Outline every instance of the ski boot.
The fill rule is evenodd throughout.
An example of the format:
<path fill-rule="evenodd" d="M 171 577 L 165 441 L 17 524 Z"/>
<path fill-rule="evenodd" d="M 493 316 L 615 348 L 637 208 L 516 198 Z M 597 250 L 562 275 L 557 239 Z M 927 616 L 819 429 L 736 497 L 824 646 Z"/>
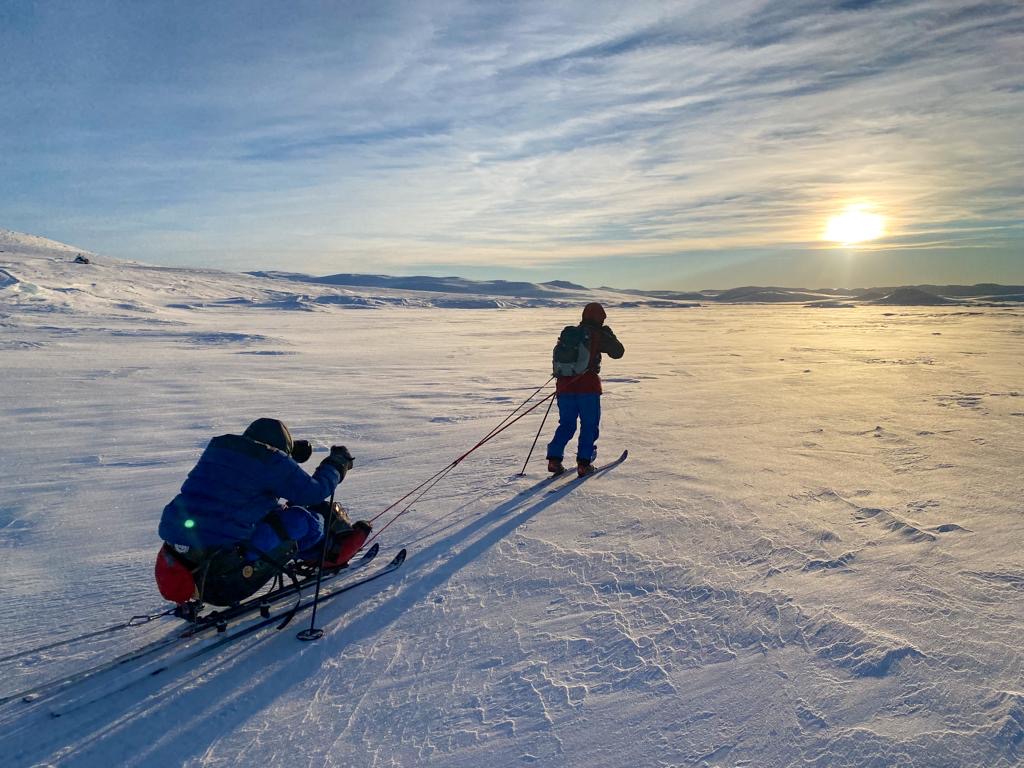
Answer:
<path fill-rule="evenodd" d="M 582 478 L 595 472 L 595 468 L 591 461 L 579 460 L 577 462 L 577 467 L 578 477 Z"/>
<path fill-rule="evenodd" d="M 554 476 L 562 474 L 565 470 L 565 469 L 560 458 L 553 458 L 549 457 L 548 460 L 547 471 Z"/>

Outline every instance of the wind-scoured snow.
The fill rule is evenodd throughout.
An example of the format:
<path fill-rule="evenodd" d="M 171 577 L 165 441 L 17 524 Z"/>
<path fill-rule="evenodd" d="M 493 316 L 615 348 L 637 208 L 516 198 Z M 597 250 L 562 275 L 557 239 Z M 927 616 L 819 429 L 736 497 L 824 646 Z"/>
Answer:
<path fill-rule="evenodd" d="M 1022 459 L 1024 310 L 1013 307 L 878 307 L 751 305 L 704 302 L 685 311 L 610 305 L 608 322 L 627 348 L 623 360 L 606 362 L 599 465 L 629 448 L 629 459 L 586 481 L 544 480 L 543 446 L 553 428 L 550 418 L 524 478 L 517 475 L 542 418 L 538 410 L 468 458 L 381 536 L 383 562 L 404 545 L 410 557 L 400 572 L 325 604 L 317 615 L 326 636 L 314 644 L 294 639 L 309 616 L 283 631 L 257 634 L 183 669 L 151 677 L 158 660 L 83 684 L 57 697 L 0 706 L 0 753 L 4 766 L 481 766 L 978 766 L 1008 768 L 1024 762 L 1024 552 Z M 211 436 L 242 430 L 256 416 L 277 416 L 316 447 L 311 469 L 331 444 L 347 444 L 357 460 L 337 495 L 355 518 L 372 517 L 472 446 L 548 377 L 553 340 L 590 295 L 553 306 L 450 310 L 437 304 L 499 297 L 306 284 L 286 279 L 125 263 L 88 254 L 91 264 L 72 263 L 79 250 L 8 234 L 0 247 L 0 406 L 6 438 L 0 442 L 0 635 L 4 656 L 165 607 L 152 585 L 157 520 Z M 173 632 L 175 620 L 165 619 L 0 666 L 0 697 Z"/>

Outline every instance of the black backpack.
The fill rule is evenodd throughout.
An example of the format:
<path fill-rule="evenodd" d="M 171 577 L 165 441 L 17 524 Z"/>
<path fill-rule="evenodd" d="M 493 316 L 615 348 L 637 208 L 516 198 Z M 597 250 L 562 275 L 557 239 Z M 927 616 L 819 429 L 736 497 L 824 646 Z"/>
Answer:
<path fill-rule="evenodd" d="M 567 377 L 581 375 L 590 368 L 591 360 L 591 330 L 581 326 L 566 326 L 562 331 L 553 350 L 553 375 L 557 377 Z"/>

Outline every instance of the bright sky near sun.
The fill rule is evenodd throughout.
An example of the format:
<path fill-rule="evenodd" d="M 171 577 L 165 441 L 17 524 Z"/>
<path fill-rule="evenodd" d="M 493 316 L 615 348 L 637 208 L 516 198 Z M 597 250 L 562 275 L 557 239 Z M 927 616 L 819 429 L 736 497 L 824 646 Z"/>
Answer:
<path fill-rule="evenodd" d="M 158 263 L 328 273 L 348 271 L 549 279 L 622 287 L 697 288 L 753 284 L 818 286 L 980 281 L 1023 282 L 1024 143 L 1024 3 L 949 0 L 768 0 L 640 2 L 218 2 L 142 3 L 112 0 L 29 3 L 0 0 L 0 226 L 55 238 L 103 253 Z"/>
<path fill-rule="evenodd" d="M 845 245 L 852 245 L 871 242 L 884 236 L 884 218 L 879 214 L 866 210 L 861 206 L 850 206 L 843 212 L 829 217 L 825 231 L 822 236 L 824 240 Z"/>

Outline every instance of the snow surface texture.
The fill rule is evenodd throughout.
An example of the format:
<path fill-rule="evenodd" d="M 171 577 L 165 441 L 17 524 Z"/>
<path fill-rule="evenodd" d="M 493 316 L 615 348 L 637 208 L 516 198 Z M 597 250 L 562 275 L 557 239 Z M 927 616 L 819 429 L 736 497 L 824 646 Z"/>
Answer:
<path fill-rule="evenodd" d="M 59 698 L 0 707 L 0 753 L 4 766 L 603 766 L 1020 766 L 1024 760 L 1024 533 L 1021 525 L 1024 309 L 925 308 L 712 305 L 680 310 L 616 309 L 608 320 L 628 349 L 624 360 L 607 362 L 600 464 L 629 447 L 630 460 L 584 482 L 543 480 L 543 439 L 525 478 L 516 476 L 540 421 L 539 411 L 472 456 L 382 536 L 384 562 L 402 545 L 411 551 L 403 571 L 322 606 L 323 640 L 309 645 L 273 629 L 196 663 L 117 692 L 118 679 L 95 679 Z M 75 248 L 8 235 L 0 245 L 0 406 L 6 438 L 0 442 L 0 637 L 5 655 L 161 608 L 151 577 L 158 516 L 211 436 L 240 430 L 255 416 L 278 416 L 319 449 L 344 442 L 357 459 L 338 496 L 356 518 L 374 515 L 471 446 L 546 378 L 554 337 L 579 309 L 427 309 L 423 298 L 377 288 L 356 292 L 323 285 L 311 300 L 289 281 L 122 263 L 89 254 L 90 265 L 74 264 Z M 166 620 L 2 666 L 1 696 L 170 633 L 177 622 Z"/>

